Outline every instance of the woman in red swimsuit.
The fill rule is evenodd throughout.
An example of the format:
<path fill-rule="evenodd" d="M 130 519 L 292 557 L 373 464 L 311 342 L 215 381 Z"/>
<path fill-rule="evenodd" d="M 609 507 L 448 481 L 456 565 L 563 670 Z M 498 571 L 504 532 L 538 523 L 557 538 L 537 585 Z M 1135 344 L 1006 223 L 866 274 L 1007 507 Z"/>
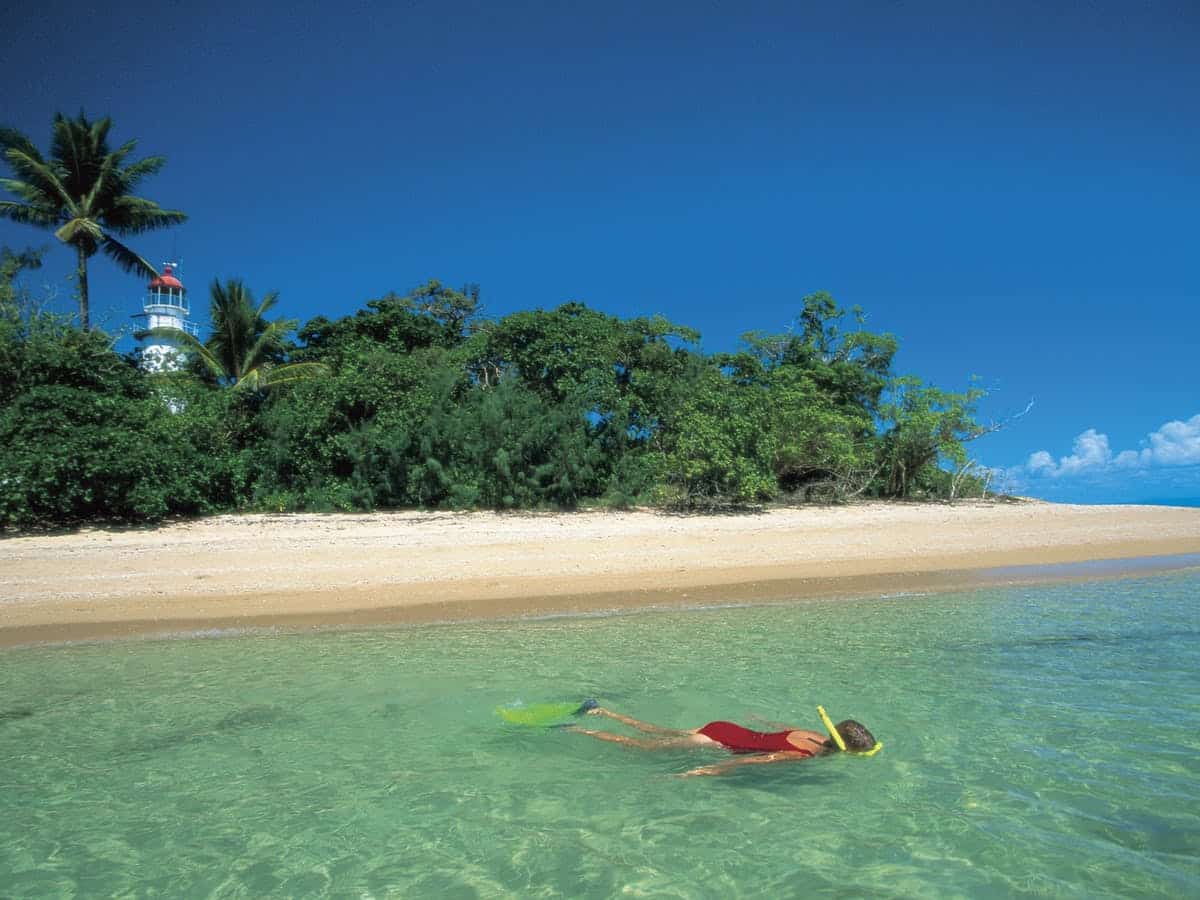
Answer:
<path fill-rule="evenodd" d="M 587 710 L 587 714 L 607 717 L 652 736 L 647 738 L 634 738 L 609 732 L 589 730 L 577 727 L 572 730 L 600 739 L 648 750 L 671 749 L 718 745 L 742 755 L 721 763 L 689 770 L 685 775 L 717 775 L 738 766 L 804 759 L 839 750 L 828 735 L 801 729 L 790 729 L 769 733 L 754 731 L 730 722 L 713 721 L 697 729 L 685 730 L 671 729 L 647 723 L 597 706 Z M 835 726 L 849 750 L 868 750 L 876 745 L 875 739 L 865 727 L 853 720 L 845 720 Z"/>

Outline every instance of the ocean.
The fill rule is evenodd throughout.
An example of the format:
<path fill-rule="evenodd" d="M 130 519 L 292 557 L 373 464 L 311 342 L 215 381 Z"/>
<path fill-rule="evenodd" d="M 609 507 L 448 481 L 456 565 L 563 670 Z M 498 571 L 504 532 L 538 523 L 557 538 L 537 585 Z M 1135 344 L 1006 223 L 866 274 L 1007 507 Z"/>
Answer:
<path fill-rule="evenodd" d="M 1200 895 L 1200 571 L 955 593 L 302 634 L 219 634 L 5 650 L 0 655 L 0 893 L 6 897 L 774 897 L 1180 897 Z M 725 758 L 721 750 L 642 752 L 560 729 L 509 725 L 495 714 L 499 706 L 588 698 L 641 719 L 680 729 L 722 718 L 769 730 L 775 722 L 820 729 L 815 707 L 865 723 L 886 746 L 873 759 L 839 757 L 748 767 L 722 777 L 679 777 L 686 770 Z M 588 727 L 624 728 L 589 717 Z"/>

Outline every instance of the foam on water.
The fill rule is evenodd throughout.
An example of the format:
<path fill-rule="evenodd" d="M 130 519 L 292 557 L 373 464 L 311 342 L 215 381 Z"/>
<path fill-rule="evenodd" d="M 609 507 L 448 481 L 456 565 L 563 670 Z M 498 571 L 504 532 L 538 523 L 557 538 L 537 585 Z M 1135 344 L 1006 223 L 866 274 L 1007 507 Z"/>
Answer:
<path fill-rule="evenodd" d="M 1200 623 L 1200 574 L 1183 572 L 1148 578 L 873 599 L 308 634 L 263 634 L 10 650 L 0 658 L 0 894 L 24 897 L 137 895 L 194 896 L 789 896 L 829 893 L 857 896 L 1192 896 L 1200 894 Z M 689 768 L 721 758 L 720 751 L 641 753 L 565 731 L 506 726 L 492 712 L 500 704 L 578 699 L 588 696 L 651 722 L 690 728 L 714 718 L 817 726 L 814 705 L 864 721 L 887 746 L 873 759 L 837 758 L 749 768 L 725 778 L 678 778 Z"/>

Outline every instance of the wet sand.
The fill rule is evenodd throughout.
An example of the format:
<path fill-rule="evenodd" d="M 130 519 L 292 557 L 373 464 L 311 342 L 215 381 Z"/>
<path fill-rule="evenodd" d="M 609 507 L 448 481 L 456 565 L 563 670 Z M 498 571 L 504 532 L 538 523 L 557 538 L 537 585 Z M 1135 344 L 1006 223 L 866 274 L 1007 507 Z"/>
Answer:
<path fill-rule="evenodd" d="M 881 504 L 781 509 L 752 514 L 680 516 L 652 512 L 523 514 L 402 512 L 355 515 L 223 516 L 147 529 L 105 530 L 0 539 L 0 646 L 228 628 L 303 628 L 477 619 L 635 608 L 947 590 L 1008 581 L 1095 577 L 1101 573 L 1053 569 L 1058 564 L 1200 553 L 1200 509 L 1122 506 L 1074 506 L 1029 501 L 1019 503 Z M 1103 569 L 1105 575 L 1121 574 L 1119 565 Z"/>

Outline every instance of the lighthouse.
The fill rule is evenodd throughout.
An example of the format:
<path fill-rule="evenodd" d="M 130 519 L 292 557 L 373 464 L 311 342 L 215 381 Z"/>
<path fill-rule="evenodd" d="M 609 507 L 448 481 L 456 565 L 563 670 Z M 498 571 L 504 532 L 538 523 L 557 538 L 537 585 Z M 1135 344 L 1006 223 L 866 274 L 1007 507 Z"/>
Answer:
<path fill-rule="evenodd" d="M 190 309 L 185 288 L 175 273 L 178 263 L 164 263 L 162 273 L 149 282 L 147 295 L 143 298 L 143 312 L 133 317 L 142 321 L 139 331 L 144 345 L 142 349 L 142 366 L 152 372 L 166 372 L 178 370 L 182 363 L 184 347 L 178 338 L 160 334 L 152 335 L 146 333 L 153 329 L 168 328 L 197 337 L 200 329 L 189 321 Z"/>

